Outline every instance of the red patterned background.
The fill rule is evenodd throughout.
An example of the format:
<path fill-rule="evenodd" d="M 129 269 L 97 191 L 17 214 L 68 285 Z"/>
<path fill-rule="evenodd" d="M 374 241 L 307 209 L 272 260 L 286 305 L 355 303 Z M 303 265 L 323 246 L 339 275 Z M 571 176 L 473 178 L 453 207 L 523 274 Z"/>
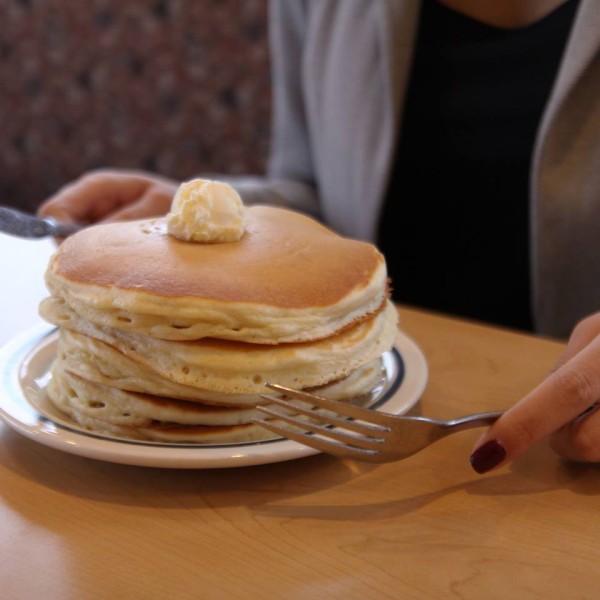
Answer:
<path fill-rule="evenodd" d="M 56 189 L 91 168 L 110 166 L 147 169 L 182 180 L 201 172 L 258 173 L 264 172 L 270 122 L 270 99 L 267 36 L 267 0 L 0 0 L 0 204 L 10 204 L 31 210 Z"/>

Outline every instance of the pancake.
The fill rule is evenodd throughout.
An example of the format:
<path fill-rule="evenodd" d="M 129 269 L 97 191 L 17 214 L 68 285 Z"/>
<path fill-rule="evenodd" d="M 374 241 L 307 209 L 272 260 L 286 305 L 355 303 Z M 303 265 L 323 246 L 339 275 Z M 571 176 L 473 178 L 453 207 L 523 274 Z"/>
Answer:
<path fill-rule="evenodd" d="M 276 382 L 284 386 L 304 388 L 322 385 L 349 375 L 354 370 L 378 357 L 392 346 L 396 333 L 397 312 L 389 301 L 385 309 L 374 317 L 328 338 L 309 343 L 269 345 L 249 344 L 209 338 L 190 342 L 173 342 L 98 326 L 76 316 L 63 320 L 49 316 L 42 307 L 42 315 L 52 322 L 60 323 L 62 329 L 85 335 L 79 344 L 86 343 L 91 353 L 103 351 L 93 349 L 98 341 L 117 350 L 110 362 L 118 367 L 122 356 L 135 362 L 147 371 L 180 385 L 229 394 L 259 394 L 264 392 L 264 382 Z"/>
<path fill-rule="evenodd" d="M 123 390 L 194 402 L 199 401 L 207 405 L 238 407 L 246 407 L 255 405 L 260 402 L 260 394 L 265 391 L 260 387 L 260 393 L 237 394 L 217 392 L 203 388 L 188 386 L 171 381 L 129 359 L 107 344 L 95 341 L 87 336 L 63 330 L 58 341 L 58 359 L 63 369 L 88 381 Z M 381 361 L 379 357 L 353 371 L 346 377 L 331 380 L 319 386 L 308 387 L 304 389 L 316 389 L 320 394 L 336 400 L 342 400 L 366 394 L 380 383 L 382 376 Z"/>
<path fill-rule="evenodd" d="M 184 401 L 153 394 L 128 391 L 123 389 L 91 381 L 71 372 L 68 363 L 59 358 L 53 368 L 53 375 L 48 391 L 51 398 L 65 412 L 75 412 L 114 424 L 135 427 L 146 426 L 154 422 L 164 422 L 182 425 L 205 425 L 222 426 L 249 423 L 254 419 L 263 417 L 263 414 L 256 409 L 256 405 L 268 404 L 261 396 L 256 396 L 253 403 L 246 406 L 213 405 L 205 403 L 201 400 L 193 401 Z M 382 380 L 382 368 L 380 360 L 372 363 L 356 371 L 352 376 L 329 385 L 318 388 L 318 393 L 322 396 L 334 399 L 342 394 L 343 399 L 348 401 L 364 397 L 366 402 L 371 392 Z"/>
<path fill-rule="evenodd" d="M 385 260 L 372 244 L 343 238 L 308 217 L 283 209 L 261 206 L 250 207 L 243 213 L 227 204 L 232 192 L 220 185 L 186 186 L 186 195 L 179 197 L 186 211 L 175 215 L 179 220 L 156 219 L 92 226 L 67 239 L 52 257 L 45 276 L 50 296 L 40 304 L 40 315 L 60 328 L 58 347 L 47 392 L 52 403 L 82 427 L 98 434 L 171 443 L 238 443 L 272 438 L 272 434 L 252 421 L 263 415 L 256 408 L 268 382 L 318 393 L 337 400 L 360 401 L 370 399 L 382 381 L 382 355 L 393 346 L 397 329 L 397 311 L 390 302 Z M 187 234 L 209 235 L 203 242 L 184 241 L 172 236 L 171 226 Z M 194 230 L 194 217 L 213 214 L 215 220 Z M 227 222 L 227 232 L 217 229 L 220 222 Z M 202 196 L 208 188 L 215 193 L 214 197 Z"/>
<path fill-rule="evenodd" d="M 133 427 L 150 426 L 154 421 L 182 425 L 226 426 L 251 423 L 253 419 L 263 417 L 261 413 L 252 405 L 245 407 L 213 406 L 197 402 L 184 401 L 155 395 L 132 392 L 88 381 L 68 371 L 63 364 L 59 363 L 54 367 L 52 383 L 47 391 L 64 412 L 76 413 L 118 425 Z"/>
<path fill-rule="evenodd" d="M 311 218 L 283 209 L 255 205 L 246 210 L 246 233 L 239 241 L 219 244 L 188 243 L 169 236 L 165 219 L 99 225 L 83 230 L 65 241 L 52 259 L 46 278 L 52 296 L 63 301 L 83 318 L 99 325 L 168 340 L 192 340 L 209 337 L 265 344 L 277 344 L 322 339 L 377 312 L 387 296 L 386 270 L 383 256 L 370 244 L 340 237 Z"/>
<path fill-rule="evenodd" d="M 98 434 L 140 440 L 149 440 L 178 443 L 196 443 L 200 444 L 215 443 L 240 443 L 270 439 L 274 437 L 270 432 L 252 422 L 228 425 L 210 425 L 182 424 L 144 419 L 109 419 L 92 416 L 89 411 L 80 409 L 88 403 L 88 397 L 81 391 L 82 387 L 96 396 L 100 389 L 92 385 L 79 386 L 78 392 L 58 373 L 52 378 L 47 387 L 47 394 L 53 405 L 84 429 Z M 90 405 L 103 403 L 94 400 Z"/>

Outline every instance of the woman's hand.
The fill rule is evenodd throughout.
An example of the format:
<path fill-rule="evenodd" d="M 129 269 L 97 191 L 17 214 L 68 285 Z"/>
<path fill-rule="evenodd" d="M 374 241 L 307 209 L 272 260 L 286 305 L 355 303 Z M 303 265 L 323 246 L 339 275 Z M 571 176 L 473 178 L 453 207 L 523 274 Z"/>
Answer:
<path fill-rule="evenodd" d="M 588 317 L 579 323 L 572 333 L 565 352 L 552 372 L 539 386 L 509 410 L 480 438 L 471 457 L 471 463 L 476 472 L 482 473 L 512 460 L 520 455 L 537 442 L 549 436 L 551 446 L 559 455 L 572 460 L 587 462 L 600 462 L 600 411 L 593 408 L 595 404 L 600 403 L 600 312 Z"/>
<path fill-rule="evenodd" d="M 42 217 L 52 217 L 61 221 L 88 224 L 99 222 L 119 221 L 164 215 L 169 211 L 172 199 L 178 185 L 174 180 L 142 172 L 121 170 L 98 170 L 85 174 L 74 182 L 67 185 L 42 204 L 38 210 L 38 215 Z"/>

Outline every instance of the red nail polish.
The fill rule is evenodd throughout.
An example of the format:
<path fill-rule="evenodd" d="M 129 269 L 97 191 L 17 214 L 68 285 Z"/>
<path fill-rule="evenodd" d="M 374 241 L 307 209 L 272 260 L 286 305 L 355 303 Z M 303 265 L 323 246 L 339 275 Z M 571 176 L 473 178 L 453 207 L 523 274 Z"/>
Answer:
<path fill-rule="evenodd" d="M 482 474 L 492 469 L 501 463 L 505 459 L 507 454 L 505 448 L 496 440 L 490 440 L 474 451 L 470 458 L 471 466 L 477 473 Z"/>

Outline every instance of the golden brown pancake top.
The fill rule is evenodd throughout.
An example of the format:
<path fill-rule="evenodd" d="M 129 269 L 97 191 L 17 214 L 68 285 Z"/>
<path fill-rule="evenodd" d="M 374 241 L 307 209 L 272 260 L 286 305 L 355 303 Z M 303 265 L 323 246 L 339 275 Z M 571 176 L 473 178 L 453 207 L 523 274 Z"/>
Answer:
<path fill-rule="evenodd" d="M 353 291 L 366 286 L 385 260 L 372 244 L 341 237 L 309 217 L 285 209 L 263 206 L 254 206 L 246 209 L 246 232 L 240 241 L 214 244 L 195 243 L 178 240 L 167 233 L 165 219 L 158 219 L 99 225 L 85 229 L 63 242 L 53 259 L 51 267 L 55 275 L 73 283 L 116 288 L 167 297 L 195 297 L 227 302 L 244 302 L 291 308 L 334 305 Z"/>

